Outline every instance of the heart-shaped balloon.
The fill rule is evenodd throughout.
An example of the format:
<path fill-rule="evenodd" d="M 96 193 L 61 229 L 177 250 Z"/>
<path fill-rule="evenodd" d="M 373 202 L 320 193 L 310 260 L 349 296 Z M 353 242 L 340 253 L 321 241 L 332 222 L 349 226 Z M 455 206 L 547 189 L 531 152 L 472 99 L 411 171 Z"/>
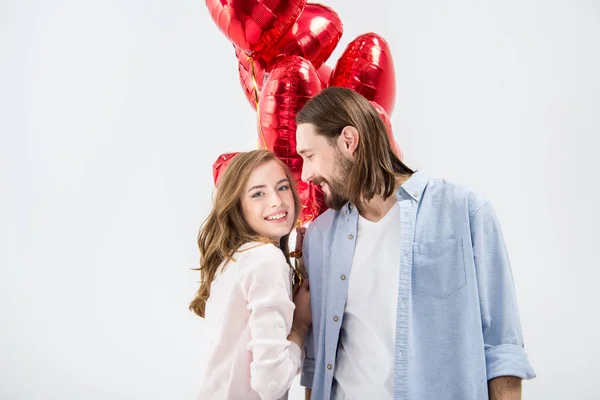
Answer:
<path fill-rule="evenodd" d="M 215 187 L 218 186 L 218 181 L 220 177 L 224 172 L 227 166 L 232 159 L 239 153 L 237 152 L 233 152 L 231 153 L 226 153 L 222 154 L 217 158 L 213 164 L 213 180 Z"/>
<path fill-rule="evenodd" d="M 238 48 L 236 50 L 240 80 L 244 92 L 252 107 L 256 109 L 256 94 L 260 93 L 264 80 L 264 76 L 270 72 L 273 66 L 281 57 L 295 55 L 300 56 L 311 62 L 315 68 L 319 69 L 329 57 L 338 44 L 343 32 L 342 23 L 337 13 L 332 9 L 320 4 L 307 3 L 302 13 L 286 35 L 276 44 L 254 54 L 250 57 L 246 52 Z M 251 73 L 254 67 L 254 75 Z"/>
<path fill-rule="evenodd" d="M 237 47 L 235 53 L 238 60 L 238 67 L 240 83 L 249 102 L 255 110 L 264 81 L 267 67 L 267 62 L 259 56 L 248 56 L 244 51 Z"/>
<path fill-rule="evenodd" d="M 290 56 L 295 55 L 300 56 L 311 62 L 315 68 L 319 68 L 329 57 L 336 47 L 343 33 L 343 26 L 339 16 L 334 10 L 321 4 L 307 3 L 302 13 L 292 27 L 278 43 L 272 47 L 268 47 L 261 52 L 261 57 L 268 62 L 272 62 L 278 55 Z"/>
<path fill-rule="evenodd" d="M 398 158 L 402 161 L 403 157 L 403 154 L 399 146 L 394 137 L 392 127 L 391 120 L 385 110 L 377 103 L 371 100 L 370 102 L 378 113 L 382 119 L 387 129 L 388 138 L 389 138 L 392 149 Z"/>
<path fill-rule="evenodd" d="M 328 87 L 329 81 L 333 70 L 332 67 L 328 66 L 327 64 L 323 64 L 317 70 L 321 79 L 322 84 L 323 88 L 324 88 Z"/>
<path fill-rule="evenodd" d="M 307 0 L 206 0 L 206 5 L 213 20 L 230 41 L 243 50 L 249 53 L 253 53 L 275 44 L 285 35 L 296 21 L 304 8 Z"/>
<path fill-rule="evenodd" d="M 310 222 L 326 209 L 321 191 L 316 187 L 305 182 L 301 181 L 302 159 L 296 152 L 296 125 L 295 118 L 298 111 L 314 96 L 322 90 L 320 78 L 314 66 L 307 60 L 298 56 L 290 56 L 282 59 L 275 64 L 264 84 L 258 106 L 259 132 L 259 147 L 273 151 L 291 170 L 296 180 L 303 205 L 303 210 L 300 216 L 300 223 Z"/>
<path fill-rule="evenodd" d="M 395 105 L 395 74 L 392 56 L 388 43 L 380 36 L 374 33 L 368 33 L 359 36 L 348 45 L 335 67 L 329 82 L 329 86 L 341 86 L 355 90 L 369 100 L 377 102 L 386 110 L 387 114 L 391 116 Z"/>

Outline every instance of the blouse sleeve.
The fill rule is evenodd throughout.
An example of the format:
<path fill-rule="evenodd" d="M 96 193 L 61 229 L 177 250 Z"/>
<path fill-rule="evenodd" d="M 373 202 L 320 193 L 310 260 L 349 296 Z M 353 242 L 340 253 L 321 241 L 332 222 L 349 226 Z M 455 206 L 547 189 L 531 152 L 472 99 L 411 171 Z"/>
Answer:
<path fill-rule="evenodd" d="M 251 337 L 248 348 L 252 353 L 252 360 L 250 368 L 251 386 L 260 396 L 262 400 L 278 399 L 284 396 L 301 367 L 301 349 L 293 342 L 287 340 L 292 324 L 295 305 L 291 299 L 291 293 L 290 270 L 283 254 L 278 248 L 272 245 L 262 245 L 248 251 L 242 268 L 241 281 L 242 289 L 250 312 L 249 325 Z"/>

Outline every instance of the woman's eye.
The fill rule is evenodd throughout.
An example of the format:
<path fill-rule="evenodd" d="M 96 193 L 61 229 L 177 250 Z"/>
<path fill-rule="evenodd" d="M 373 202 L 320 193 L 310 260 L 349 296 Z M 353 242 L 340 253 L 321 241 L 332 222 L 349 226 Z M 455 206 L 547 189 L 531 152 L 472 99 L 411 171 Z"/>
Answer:
<path fill-rule="evenodd" d="M 289 190 L 290 186 L 289 188 L 289 185 L 284 185 L 279 188 L 280 191 L 284 191 Z"/>
<path fill-rule="evenodd" d="M 253 196 L 250 197 L 255 198 L 260 197 L 263 193 L 261 192 L 257 192 L 251 195 Z"/>

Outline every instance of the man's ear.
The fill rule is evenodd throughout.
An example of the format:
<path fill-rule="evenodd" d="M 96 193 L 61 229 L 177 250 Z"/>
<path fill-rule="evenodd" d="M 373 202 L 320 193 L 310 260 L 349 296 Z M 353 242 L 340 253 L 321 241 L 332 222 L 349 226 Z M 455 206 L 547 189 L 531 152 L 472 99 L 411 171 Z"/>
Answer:
<path fill-rule="evenodd" d="M 346 126 L 342 131 L 338 139 L 338 145 L 343 154 L 347 155 L 351 159 L 354 155 L 354 153 L 358 146 L 359 140 L 359 135 L 358 131 L 355 127 L 351 126 Z"/>

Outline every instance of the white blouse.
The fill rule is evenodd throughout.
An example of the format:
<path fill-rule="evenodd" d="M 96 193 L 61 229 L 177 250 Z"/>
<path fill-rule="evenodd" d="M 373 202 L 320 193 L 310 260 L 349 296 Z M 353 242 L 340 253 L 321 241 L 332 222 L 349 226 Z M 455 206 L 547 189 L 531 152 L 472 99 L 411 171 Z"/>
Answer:
<path fill-rule="evenodd" d="M 287 399 L 287 392 L 301 367 L 302 353 L 298 345 L 286 339 L 291 330 L 295 305 L 292 300 L 291 283 L 291 270 L 279 248 L 271 244 L 253 242 L 241 246 L 233 257 L 235 261 L 230 261 L 212 282 L 210 296 L 206 304 L 205 317 L 209 354 L 205 365 L 203 378 L 196 400 L 274 400 Z"/>

